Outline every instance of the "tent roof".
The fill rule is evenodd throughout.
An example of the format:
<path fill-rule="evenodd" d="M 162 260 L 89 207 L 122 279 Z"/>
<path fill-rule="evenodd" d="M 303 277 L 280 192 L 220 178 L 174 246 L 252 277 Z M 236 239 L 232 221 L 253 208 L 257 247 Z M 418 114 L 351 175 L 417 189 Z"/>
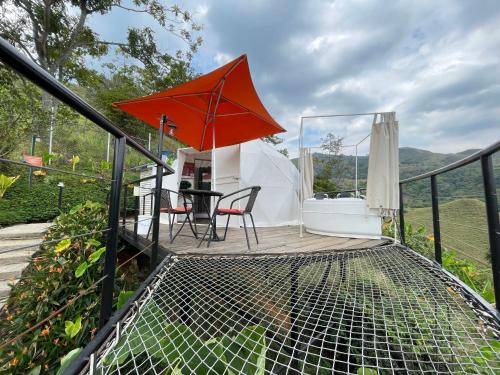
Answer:
<path fill-rule="evenodd" d="M 165 115 L 178 126 L 174 136 L 181 141 L 199 150 L 206 150 L 212 148 L 212 132 L 215 123 L 215 146 L 220 147 L 236 144 L 268 135 L 286 131 L 269 114 L 260 100 L 254 87 L 251 77 L 246 54 L 211 72 L 179 86 L 150 95 L 112 104 L 158 129 L 161 115 Z"/>

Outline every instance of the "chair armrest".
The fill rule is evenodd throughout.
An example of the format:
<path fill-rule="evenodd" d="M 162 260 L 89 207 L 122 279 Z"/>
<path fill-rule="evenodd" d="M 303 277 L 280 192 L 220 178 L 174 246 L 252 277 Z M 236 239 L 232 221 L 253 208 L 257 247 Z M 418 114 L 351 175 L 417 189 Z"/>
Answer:
<path fill-rule="evenodd" d="M 230 208 L 233 208 L 233 204 L 238 201 L 247 197 L 250 197 L 251 194 L 246 194 L 246 195 L 239 197 L 233 200 L 230 205 Z"/>

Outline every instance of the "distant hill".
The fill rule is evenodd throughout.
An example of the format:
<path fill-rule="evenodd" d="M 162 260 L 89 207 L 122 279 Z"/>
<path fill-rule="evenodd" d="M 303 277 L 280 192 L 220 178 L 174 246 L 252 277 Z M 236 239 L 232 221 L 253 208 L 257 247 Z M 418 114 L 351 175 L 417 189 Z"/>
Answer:
<path fill-rule="evenodd" d="M 421 174 L 444 166 L 464 158 L 478 151 L 477 149 L 471 149 L 456 153 L 436 153 L 418 148 L 402 147 L 400 151 L 400 178 L 403 179 Z M 439 194 L 444 201 L 459 197 L 476 197 L 482 199 L 482 178 L 480 166 L 477 162 L 470 165 L 447 173 L 438 177 Z M 424 207 L 430 205 L 430 181 L 428 180 L 411 183 L 405 186 L 405 203 L 410 207 Z M 347 171 L 341 186 L 342 191 L 354 188 L 355 156 L 342 156 L 348 165 Z M 360 186 L 365 188 L 368 168 L 368 156 L 358 156 L 358 177 Z M 495 170 L 500 170 L 500 154 L 494 157 Z M 315 153 L 314 157 L 318 159 L 329 158 L 327 154 Z M 316 174 L 321 172 L 321 166 L 316 162 L 315 167 Z M 500 186 L 500 173 L 496 173 L 497 186 Z M 297 158 L 293 160 L 297 166 Z"/>

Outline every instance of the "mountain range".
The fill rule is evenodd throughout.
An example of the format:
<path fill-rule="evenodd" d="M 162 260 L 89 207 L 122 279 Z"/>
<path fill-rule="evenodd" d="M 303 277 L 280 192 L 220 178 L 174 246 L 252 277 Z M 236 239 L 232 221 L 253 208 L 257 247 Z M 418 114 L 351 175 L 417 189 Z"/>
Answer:
<path fill-rule="evenodd" d="M 459 197 L 476 197 L 482 199 L 483 193 L 481 168 L 479 162 L 475 162 L 469 165 L 441 175 L 437 177 L 440 200 L 449 201 Z M 400 176 L 401 180 L 439 168 L 464 158 L 478 151 L 477 149 L 470 149 L 457 153 L 437 153 L 421 149 L 402 146 L 399 150 L 400 166 Z M 414 207 L 424 207 L 430 205 L 430 178 L 404 185 L 405 204 Z M 355 157 L 348 155 L 339 156 L 347 165 L 340 190 L 352 189 L 354 185 L 355 165 Z M 358 185 L 365 188 L 368 168 L 368 156 L 358 156 Z M 315 175 L 321 174 L 322 169 L 321 164 L 317 161 L 331 157 L 326 154 L 320 153 L 315 153 Z M 497 186 L 500 186 L 500 154 L 494 156 L 494 168 L 496 172 L 496 178 Z M 335 170 L 331 176 L 335 180 Z M 293 162 L 297 165 L 297 158 Z"/>

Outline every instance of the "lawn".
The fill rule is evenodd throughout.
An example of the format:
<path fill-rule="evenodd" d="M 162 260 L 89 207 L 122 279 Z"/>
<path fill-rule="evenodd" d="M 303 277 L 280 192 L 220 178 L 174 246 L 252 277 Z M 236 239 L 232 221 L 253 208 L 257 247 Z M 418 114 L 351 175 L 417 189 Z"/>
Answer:
<path fill-rule="evenodd" d="M 441 227 L 442 244 L 447 248 L 456 252 L 458 257 L 463 257 L 474 260 L 484 266 L 489 266 L 488 256 L 489 252 L 487 224 L 485 206 L 481 200 L 477 199 L 465 198 L 467 199 L 458 199 L 445 203 L 441 203 L 439 208 Z M 408 209 L 405 213 L 405 222 L 412 224 L 414 228 L 424 225 L 429 235 L 433 235 L 432 218 L 432 211 L 430 207 Z"/>

